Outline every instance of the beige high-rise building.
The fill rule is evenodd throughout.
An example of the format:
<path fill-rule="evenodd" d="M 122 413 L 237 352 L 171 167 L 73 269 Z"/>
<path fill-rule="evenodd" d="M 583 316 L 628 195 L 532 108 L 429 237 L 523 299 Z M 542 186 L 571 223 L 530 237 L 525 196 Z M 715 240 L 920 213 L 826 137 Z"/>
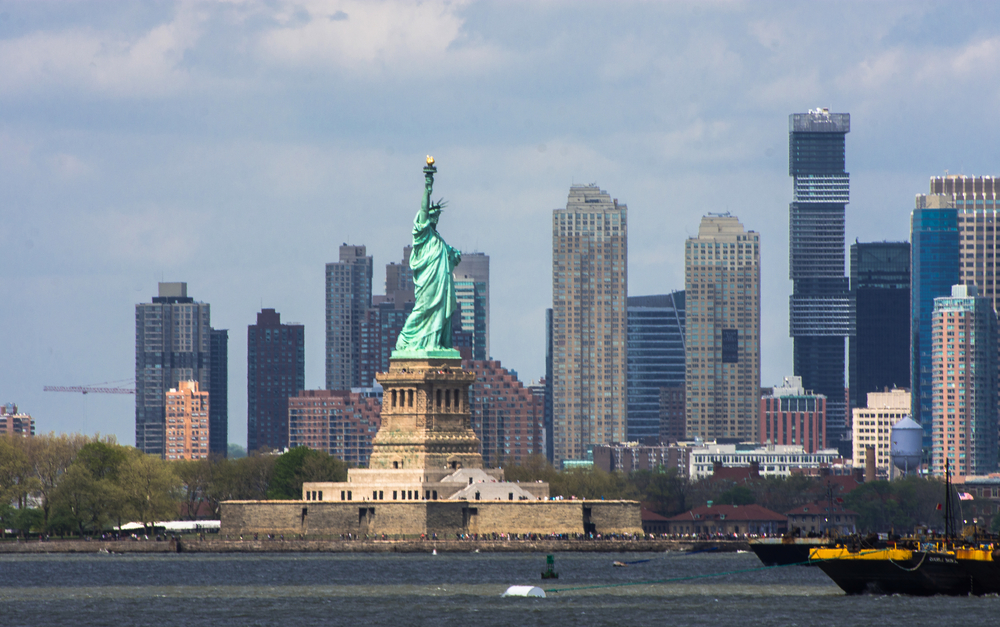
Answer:
<path fill-rule="evenodd" d="M 890 456 L 890 439 L 892 427 L 903 418 L 909 417 L 911 409 L 911 393 L 903 388 L 884 392 L 871 392 L 867 394 L 867 407 L 852 409 L 852 425 L 853 459 L 855 464 L 864 465 L 866 447 L 875 448 L 876 473 L 879 478 L 888 479 L 892 464 Z"/>
<path fill-rule="evenodd" d="M 179 381 L 176 388 L 172 388 L 165 393 L 166 416 L 166 450 L 165 459 L 170 460 L 183 460 L 204 459 L 208 457 L 209 449 L 209 392 L 200 390 L 199 381 Z"/>
<path fill-rule="evenodd" d="M 952 175 L 940 177 L 932 177 L 930 181 L 931 194 L 941 194 L 953 202 L 957 212 L 959 239 L 959 284 L 979 286 L 979 295 L 988 298 L 996 309 L 1000 304 L 1000 285 L 996 282 L 1000 276 L 1000 259 L 996 256 L 1000 247 L 1000 204 L 997 197 L 1000 192 L 1000 177 L 986 176 L 982 177 Z"/>
<path fill-rule="evenodd" d="M 760 295 L 759 234 L 746 230 L 739 220 L 728 213 L 710 213 L 702 218 L 697 238 L 687 239 L 685 249 L 686 325 L 686 436 L 703 438 L 734 437 L 749 441 L 758 440 L 760 376 Z"/>
<path fill-rule="evenodd" d="M 594 445 L 623 441 L 626 433 L 627 219 L 627 208 L 595 185 L 573 185 L 570 190 L 566 208 L 553 210 L 553 311 L 552 315 L 553 401 L 553 461 L 558 467 L 563 461 L 588 459 Z"/>

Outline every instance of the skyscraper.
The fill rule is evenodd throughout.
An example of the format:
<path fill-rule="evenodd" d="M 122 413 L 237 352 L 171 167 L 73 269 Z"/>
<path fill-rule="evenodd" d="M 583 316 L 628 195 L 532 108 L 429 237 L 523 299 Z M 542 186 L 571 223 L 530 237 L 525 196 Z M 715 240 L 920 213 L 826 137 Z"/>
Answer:
<path fill-rule="evenodd" d="M 209 450 L 211 454 L 226 457 L 228 449 L 228 329 L 212 329 L 210 333 L 210 380 L 211 400 L 209 407 L 210 438 L 209 443 Z"/>
<path fill-rule="evenodd" d="M 653 445 L 660 444 L 660 434 L 667 431 L 661 409 L 661 393 L 664 388 L 673 388 L 684 384 L 685 378 L 685 294 L 683 290 L 664 295 L 628 297 L 627 361 L 628 376 L 627 380 L 628 398 L 627 440 Z"/>
<path fill-rule="evenodd" d="M 412 249 L 411 245 L 403 248 L 402 261 L 398 264 L 393 262 L 386 265 L 385 297 L 373 297 L 373 304 L 380 302 L 390 302 L 401 304 L 414 301 L 413 271 L 409 266 L 409 260 Z"/>
<path fill-rule="evenodd" d="M 931 363 L 932 337 L 932 321 L 935 297 L 950 295 L 951 286 L 959 282 L 959 238 L 957 212 L 953 200 L 944 194 L 916 195 L 915 208 L 911 217 L 911 375 L 913 419 L 924 428 L 923 447 L 926 455 L 930 453 L 932 442 L 932 388 L 933 384 Z"/>
<path fill-rule="evenodd" d="M 489 335 L 489 256 L 480 252 L 463 253 L 461 262 L 453 271 L 453 275 L 456 295 L 461 311 L 461 330 L 472 335 L 472 359 L 481 361 L 489 359 L 490 352 Z"/>
<path fill-rule="evenodd" d="M 145 453 L 162 456 L 166 455 L 165 410 L 166 392 L 182 381 L 198 381 L 201 391 L 212 392 L 210 308 L 209 304 L 195 302 L 187 293 L 187 283 L 159 283 L 157 296 L 149 303 L 136 304 L 136 448 Z"/>
<path fill-rule="evenodd" d="M 760 383 L 760 299 L 759 234 L 745 229 L 738 219 L 728 214 L 710 214 L 702 218 L 697 238 L 687 239 L 685 247 L 686 354 L 687 360 L 685 388 L 687 421 L 686 437 L 757 439 Z"/>
<path fill-rule="evenodd" d="M 326 452 L 352 465 L 363 467 L 367 466 L 372 450 L 372 442 L 381 424 L 381 399 L 377 393 L 365 391 L 332 390 L 303 390 L 288 399 L 288 416 L 290 447 L 303 446 Z"/>
<path fill-rule="evenodd" d="M 362 387 L 372 386 L 377 372 L 387 372 L 389 368 L 389 361 L 397 339 L 414 304 L 412 299 L 402 302 L 393 302 L 388 300 L 375 304 L 366 311 L 360 326 L 360 378 Z M 380 296 L 374 299 L 381 300 Z"/>
<path fill-rule="evenodd" d="M 510 464 L 520 464 L 533 455 L 544 453 L 544 398 L 537 395 L 519 380 L 516 373 L 503 367 L 499 361 L 463 360 L 462 369 L 476 373 L 476 378 L 469 392 L 471 426 L 482 443 L 483 462 L 488 466 L 499 467 Z"/>
<path fill-rule="evenodd" d="M 938 476 L 944 476 L 946 459 L 955 475 L 983 475 L 997 471 L 998 437 L 997 416 L 997 316 L 989 297 L 979 297 L 977 286 L 954 285 L 950 296 L 936 297 L 932 325 L 932 436 L 931 473 Z"/>
<path fill-rule="evenodd" d="M 1000 192 L 1000 177 L 951 176 L 933 177 L 930 182 L 931 194 L 943 194 L 953 201 L 957 214 L 959 236 L 959 284 L 979 286 L 979 295 L 990 300 L 995 309 L 1000 305 L 1000 261 L 997 257 L 1000 247 L 998 240 L 1000 233 L 1000 208 L 997 197 Z"/>
<path fill-rule="evenodd" d="M 273 309 L 263 309 L 257 315 L 257 324 L 248 326 L 248 369 L 247 373 L 248 409 L 248 451 L 254 451 L 265 447 L 277 450 L 285 449 L 289 443 L 288 400 L 304 389 L 304 325 L 280 323 L 280 314 Z"/>
<path fill-rule="evenodd" d="M 572 185 L 566 208 L 553 210 L 553 463 L 560 464 L 565 460 L 583 459 L 590 455 L 593 445 L 620 441 L 626 436 L 626 390 L 627 208 L 595 185 Z"/>
<path fill-rule="evenodd" d="M 362 385 L 360 369 L 360 326 L 366 310 L 372 306 L 372 256 L 366 256 L 366 247 L 343 244 L 339 249 L 339 262 L 326 264 L 326 387 L 330 390 L 345 390 Z"/>
<path fill-rule="evenodd" d="M 548 307 L 545 311 L 545 379 L 544 392 L 545 396 L 544 415 L 545 455 L 548 461 L 552 464 L 554 455 L 553 444 L 553 398 L 554 394 L 553 381 L 554 366 L 553 362 L 554 348 L 553 321 L 553 309 Z"/>
<path fill-rule="evenodd" d="M 851 246 L 851 281 L 850 290 L 851 334 L 849 340 L 849 386 L 851 408 L 864 407 L 869 393 L 881 391 L 886 388 L 910 388 L 909 344 L 910 340 L 908 321 L 910 302 L 910 244 L 906 242 L 877 242 L 873 243 L 856 243 Z"/>
<path fill-rule="evenodd" d="M 849 437 L 845 399 L 845 338 L 849 333 L 849 286 L 845 271 L 845 208 L 849 200 L 849 175 L 845 168 L 845 140 L 850 128 L 850 115 L 834 113 L 823 108 L 789 116 L 789 175 L 793 177 L 793 200 L 790 206 L 789 261 L 790 277 L 793 281 L 793 293 L 790 299 L 790 332 L 794 345 L 794 374 L 803 378 L 803 386 L 827 397 L 827 439 L 832 447 L 844 441 L 845 454 L 849 454 Z"/>

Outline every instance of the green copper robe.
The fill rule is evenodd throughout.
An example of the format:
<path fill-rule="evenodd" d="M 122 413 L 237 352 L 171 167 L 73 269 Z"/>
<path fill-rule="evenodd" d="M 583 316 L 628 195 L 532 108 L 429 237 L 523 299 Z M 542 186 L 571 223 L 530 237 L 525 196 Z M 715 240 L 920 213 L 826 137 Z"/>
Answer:
<path fill-rule="evenodd" d="M 421 208 L 414 220 L 412 234 L 412 247 L 409 264 L 413 274 L 415 305 L 398 337 L 393 357 L 418 357 L 422 356 L 457 357 L 459 353 L 452 349 L 452 316 L 458 308 L 452 271 L 460 262 L 460 252 L 446 243 L 436 229 L 440 208 L 430 204 L 430 194 L 432 179 L 428 178 L 424 200 Z"/>

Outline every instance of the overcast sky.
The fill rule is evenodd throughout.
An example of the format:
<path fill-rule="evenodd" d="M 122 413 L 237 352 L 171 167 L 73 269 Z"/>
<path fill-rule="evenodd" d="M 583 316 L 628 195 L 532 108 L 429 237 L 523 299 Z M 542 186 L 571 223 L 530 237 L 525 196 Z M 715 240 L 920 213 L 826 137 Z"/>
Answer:
<path fill-rule="evenodd" d="M 364 244 L 374 257 L 376 294 L 382 292 L 385 264 L 400 259 L 421 194 L 424 155 L 435 155 L 439 169 L 435 193 L 450 201 L 439 228 L 450 245 L 491 255 L 492 352 L 526 382 L 544 374 L 544 311 L 551 303 L 551 210 L 564 206 L 571 183 L 595 183 L 629 207 L 629 294 L 657 294 L 683 288 L 683 245 L 706 212 L 729 211 L 762 236 L 762 384 L 771 385 L 793 372 L 789 334 L 787 115 L 821 106 L 853 116 L 846 147 L 852 199 L 847 211 L 847 241 L 906 240 L 914 194 L 926 193 L 930 175 L 1000 175 L 1000 5 L 993 2 L 433 2 L 6 2 L 0 1 L 0 398 L 35 416 L 39 431 L 114 433 L 122 443 L 134 444 L 134 397 L 43 393 L 43 385 L 81 385 L 134 378 L 134 305 L 154 297 L 158 280 L 188 282 L 188 294 L 211 305 L 213 327 L 230 329 L 229 441 L 246 445 L 246 328 L 263 305 L 306 327 L 306 384 L 310 389 L 324 386 L 324 263 L 336 261 L 340 243 Z"/>

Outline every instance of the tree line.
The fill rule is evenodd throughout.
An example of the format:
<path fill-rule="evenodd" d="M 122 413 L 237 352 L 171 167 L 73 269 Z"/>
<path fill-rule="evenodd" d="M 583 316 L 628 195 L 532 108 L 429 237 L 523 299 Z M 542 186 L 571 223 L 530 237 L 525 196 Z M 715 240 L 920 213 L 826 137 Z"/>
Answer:
<path fill-rule="evenodd" d="M 301 446 L 279 455 L 262 452 L 239 458 L 214 457 L 195 461 L 168 461 L 117 443 L 113 436 L 47 435 L 32 437 L 0 436 L 0 532 L 88 535 L 97 534 L 130 521 L 148 525 L 158 520 L 218 518 L 220 502 L 230 500 L 300 499 L 303 481 L 346 481 L 348 464 L 323 452 Z M 654 512 L 669 517 L 708 503 L 747 505 L 756 504 L 782 514 L 799 505 L 827 501 L 827 488 L 822 477 L 761 477 L 740 482 L 704 480 L 693 483 L 675 469 L 608 473 L 595 468 L 558 471 L 541 456 L 534 456 L 522 464 L 504 468 L 508 481 L 532 482 L 539 480 L 549 482 L 552 497 L 637 500 Z M 837 493 L 838 504 L 858 513 L 858 530 L 906 532 L 919 525 L 943 528 L 942 512 L 937 506 L 944 501 L 944 484 L 940 480 L 911 477 L 902 480 L 868 482 L 843 495 Z M 959 512 L 959 519 L 970 520 L 976 512 L 992 511 L 990 502 L 963 502 L 973 513 Z M 1000 526 L 1000 516 L 992 516 L 993 526 Z"/>
<path fill-rule="evenodd" d="M 857 529 L 864 532 L 910 532 L 917 524 L 944 529 L 943 511 L 937 507 L 945 501 L 945 486 L 942 480 L 912 476 L 900 480 L 867 482 L 844 494 L 835 491 L 830 496 L 825 478 L 796 475 L 788 477 L 761 477 L 738 482 L 712 480 L 690 481 L 675 469 L 644 470 L 627 473 L 603 471 L 595 468 L 558 471 L 541 456 L 534 456 L 523 464 L 505 468 L 506 480 L 523 482 L 544 481 L 549 482 L 551 495 L 571 498 L 636 500 L 655 513 L 670 517 L 707 503 L 743 505 L 756 504 L 782 515 L 796 507 L 816 502 L 826 504 L 832 496 L 836 507 L 844 507 L 858 514 Z M 963 502 L 968 511 L 956 510 L 956 519 L 972 524 L 973 511 L 981 512 L 994 506 L 977 499 L 975 503 Z M 1000 515 L 992 517 L 993 531 L 1000 530 Z M 957 498 L 953 487 L 952 498 Z"/>
<path fill-rule="evenodd" d="M 148 525 L 159 520 L 218 518 L 220 502 L 230 500 L 299 499 L 304 481 L 346 481 L 347 464 L 323 452 L 299 447 L 279 455 L 263 452 L 236 459 L 220 457 L 188 461 L 169 461 L 117 443 L 114 437 L 50 434 L 26 438 L 8 435 L 0 436 L 0 535 L 8 529 L 17 534 L 42 533 L 61 536 L 98 534 L 127 522 L 139 522 Z"/>

